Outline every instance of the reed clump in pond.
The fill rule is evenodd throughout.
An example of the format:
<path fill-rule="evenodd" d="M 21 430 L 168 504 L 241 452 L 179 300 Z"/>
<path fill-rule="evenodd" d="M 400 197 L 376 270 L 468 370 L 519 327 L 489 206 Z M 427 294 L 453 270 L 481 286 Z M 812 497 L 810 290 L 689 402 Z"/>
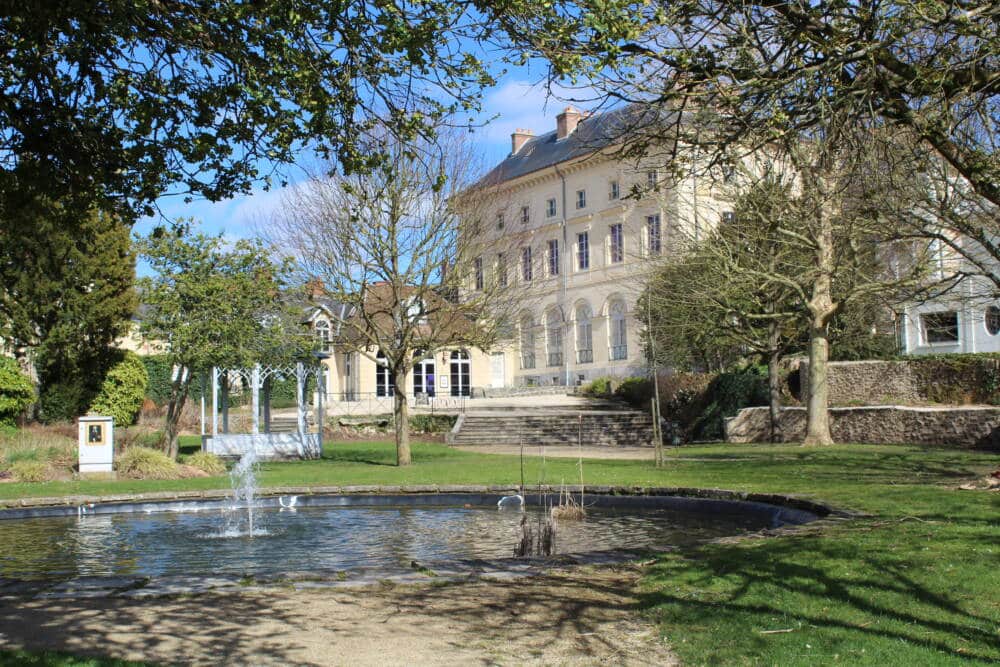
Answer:
<path fill-rule="evenodd" d="M 585 518 L 586 512 L 583 506 L 583 488 L 581 484 L 581 498 L 579 504 L 573 497 L 571 492 L 563 485 L 561 484 L 558 504 L 552 507 L 550 513 L 552 518 L 556 520 L 569 521 L 579 521 Z"/>
<path fill-rule="evenodd" d="M 533 527 L 526 513 L 522 518 L 520 524 L 521 536 L 514 552 L 515 557 L 546 556 L 552 555 L 555 547 L 555 527 L 551 519 L 542 514 L 538 514 L 537 526 Z"/>

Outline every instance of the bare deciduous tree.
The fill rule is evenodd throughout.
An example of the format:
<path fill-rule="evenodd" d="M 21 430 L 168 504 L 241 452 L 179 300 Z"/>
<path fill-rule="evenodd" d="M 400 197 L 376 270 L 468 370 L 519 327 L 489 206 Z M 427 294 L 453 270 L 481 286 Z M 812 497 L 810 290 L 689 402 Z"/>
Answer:
<path fill-rule="evenodd" d="M 344 351 L 354 351 L 386 367 L 395 376 L 394 409 L 397 464 L 410 464 L 407 382 L 417 352 L 431 354 L 443 348 L 459 346 L 487 349 L 497 342 L 505 331 L 515 301 L 504 297 L 512 284 L 491 267 L 499 247 L 485 234 L 476 232 L 480 219 L 470 207 L 474 200 L 460 196 L 475 180 L 475 163 L 467 143 L 456 134 L 446 135 L 434 143 L 403 144 L 388 136 L 368 137 L 372 150 L 387 151 L 393 158 L 370 174 L 328 177 L 325 169 L 290 192 L 265 232 L 278 246 L 294 255 L 302 281 L 319 280 L 327 297 L 341 306 L 334 313 L 335 344 Z M 474 201 L 476 207 L 488 206 L 481 196 Z"/>

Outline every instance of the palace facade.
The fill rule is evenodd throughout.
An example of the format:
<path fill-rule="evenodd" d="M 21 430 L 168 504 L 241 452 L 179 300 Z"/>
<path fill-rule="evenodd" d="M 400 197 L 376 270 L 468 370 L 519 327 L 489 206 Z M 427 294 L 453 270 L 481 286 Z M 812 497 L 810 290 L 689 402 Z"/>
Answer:
<path fill-rule="evenodd" d="M 556 128 L 536 136 L 530 129 L 512 133 L 510 154 L 465 195 L 474 199 L 478 190 L 485 204 L 476 208 L 476 224 L 462 226 L 483 236 L 478 255 L 472 258 L 467 290 L 484 289 L 492 281 L 510 282 L 509 298 L 516 300 L 516 317 L 508 328 L 510 335 L 491 350 L 450 346 L 415 362 L 409 394 L 442 397 L 476 396 L 507 388 L 580 384 L 602 376 L 621 378 L 648 373 L 641 337 L 644 316 L 636 311 L 636 302 L 652 262 L 677 251 L 728 215 L 727 200 L 716 191 L 709 179 L 677 175 L 676 163 L 668 164 L 663 156 L 626 161 L 618 158 L 622 128 L 628 109 L 587 116 L 570 106 L 557 116 Z M 307 310 L 306 322 L 329 350 L 327 391 L 333 400 L 392 396 L 394 380 L 372 354 L 336 350 L 336 323 L 344 318 L 337 305 L 317 298 Z"/>
<path fill-rule="evenodd" d="M 537 136 L 530 130 L 519 130 L 512 134 L 511 154 L 484 177 L 479 187 L 490 190 L 491 210 L 483 217 L 497 248 L 476 258 L 473 290 L 493 273 L 518 283 L 514 293 L 521 303 L 512 338 L 506 346 L 491 353 L 491 386 L 576 385 L 603 376 L 622 378 L 648 372 L 642 344 L 643 314 L 636 311 L 636 302 L 652 262 L 681 249 L 728 214 L 728 204 L 707 179 L 696 177 L 696 169 L 687 169 L 689 176 L 677 176 L 676 164 L 666 164 L 663 157 L 649 156 L 629 162 L 618 158 L 618 147 L 630 109 L 587 116 L 570 106 L 557 116 L 556 128 Z"/>

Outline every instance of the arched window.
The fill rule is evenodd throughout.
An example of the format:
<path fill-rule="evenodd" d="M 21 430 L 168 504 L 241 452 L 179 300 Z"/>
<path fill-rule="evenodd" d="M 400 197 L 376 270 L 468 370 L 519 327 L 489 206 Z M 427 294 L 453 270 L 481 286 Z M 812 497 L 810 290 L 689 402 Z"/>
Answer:
<path fill-rule="evenodd" d="M 389 368 L 387 360 L 383 352 L 379 350 L 376 356 L 376 395 L 380 397 L 394 396 L 395 390 L 395 376 L 393 371 Z"/>
<path fill-rule="evenodd" d="M 609 330 L 608 334 L 610 347 L 610 360 L 626 360 L 628 356 L 627 341 L 627 331 L 626 308 L 624 301 L 616 300 L 610 304 L 608 322 Z"/>
<path fill-rule="evenodd" d="M 464 350 L 457 350 L 450 353 L 450 392 L 452 396 L 471 396 L 471 365 L 469 353 Z"/>
<path fill-rule="evenodd" d="M 548 366 L 560 366 L 563 364 L 562 319 L 557 309 L 551 309 L 546 316 L 546 341 Z"/>
<path fill-rule="evenodd" d="M 584 303 L 579 305 L 576 310 L 575 316 L 576 324 L 576 345 L 577 363 L 589 363 L 593 362 L 592 327 L 592 311 L 589 305 Z"/>
<path fill-rule="evenodd" d="M 330 351 L 331 345 L 330 325 L 328 321 L 324 320 L 317 320 L 314 325 L 314 330 L 319 342 L 320 350 L 326 352 Z"/>
<path fill-rule="evenodd" d="M 522 317 L 520 324 L 520 337 L 521 369 L 535 369 L 535 342 L 534 323 L 530 314 L 527 314 Z"/>

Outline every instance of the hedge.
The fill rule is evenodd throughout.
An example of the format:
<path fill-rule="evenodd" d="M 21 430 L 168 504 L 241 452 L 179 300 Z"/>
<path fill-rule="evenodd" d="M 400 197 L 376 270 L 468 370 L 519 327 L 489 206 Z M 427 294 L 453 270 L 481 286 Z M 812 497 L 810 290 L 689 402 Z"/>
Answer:
<path fill-rule="evenodd" d="M 30 379 L 21 372 L 16 360 L 6 357 L 0 357 L 0 425 L 13 425 L 17 417 L 23 413 L 35 400 L 34 388 Z"/>
<path fill-rule="evenodd" d="M 92 412 L 113 417 L 116 425 L 125 426 L 132 424 L 139 412 L 145 397 L 149 378 L 145 366 L 138 356 L 132 352 L 125 352 L 121 360 L 112 367 L 105 376 L 100 391 L 90 407 Z"/>

